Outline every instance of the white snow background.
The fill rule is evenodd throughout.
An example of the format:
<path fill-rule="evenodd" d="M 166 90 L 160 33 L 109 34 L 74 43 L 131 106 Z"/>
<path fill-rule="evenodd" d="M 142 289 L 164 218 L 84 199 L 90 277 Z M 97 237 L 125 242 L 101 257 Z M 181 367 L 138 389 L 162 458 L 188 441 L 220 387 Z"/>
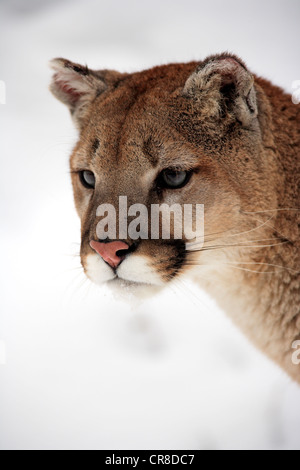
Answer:
<path fill-rule="evenodd" d="M 76 137 L 67 109 L 52 97 L 48 89 L 51 73 L 46 62 L 54 57 L 61 56 L 97 68 L 111 68 L 130 72 L 166 62 L 200 60 L 209 54 L 228 50 L 239 54 L 253 71 L 272 80 L 290 92 L 293 81 L 300 79 L 300 4 L 298 0 L 206 1 L 194 0 L 110 1 L 80 0 L 42 1 L 0 0 L 0 79 L 6 83 L 6 105 L 0 104 L 1 154 L 0 189 L 1 279 L 0 350 L 7 355 L 0 360 L 0 449 L 300 449 L 300 390 L 276 366 L 254 349 L 211 300 L 196 287 L 186 284 L 135 307 L 114 298 L 103 288 L 92 286 L 79 269 L 79 221 L 74 210 L 67 159 Z"/>

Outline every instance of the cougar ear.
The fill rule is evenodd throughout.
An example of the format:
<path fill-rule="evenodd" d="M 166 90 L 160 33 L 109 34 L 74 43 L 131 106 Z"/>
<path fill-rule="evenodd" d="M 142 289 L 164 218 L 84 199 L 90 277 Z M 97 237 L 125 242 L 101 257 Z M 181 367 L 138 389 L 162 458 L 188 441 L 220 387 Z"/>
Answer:
<path fill-rule="evenodd" d="M 50 89 L 54 96 L 68 106 L 76 126 L 80 128 L 84 119 L 88 105 L 96 96 L 104 91 L 107 87 L 103 79 L 95 72 L 86 67 L 58 57 L 50 62 L 50 66 L 54 71 L 51 84 L 50 85 Z"/>
<path fill-rule="evenodd" d="M 257 115 L 257 102 L 253 76 L 247 69 L 243 62 L 234 55 L 221 54 L 221 55 L 212 56 L 205 60 L 187 80 L 183 90 L 183 96 L 194 99 L 199 105 L 204 116 L 210 117 L 221 118 L 229 114 L 234 115 L 236 119 L 244 126 L 249 126 L 251 122 Z"/>

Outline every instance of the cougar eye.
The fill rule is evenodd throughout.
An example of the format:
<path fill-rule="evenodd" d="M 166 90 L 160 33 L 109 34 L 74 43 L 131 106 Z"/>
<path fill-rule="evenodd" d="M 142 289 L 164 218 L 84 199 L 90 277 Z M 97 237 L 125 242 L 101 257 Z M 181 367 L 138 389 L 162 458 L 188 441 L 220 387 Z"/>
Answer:
<path fill-rule="evenodd" d="M 191 172 L 186 171 L 182 171 L 170 169 L 167 169 L 161 172 L 159 179 L 159 183 L 158 181 L 160 187 L 172 189 L 178 189 L 186 185 L 190 178 L 191 174 Z"/>
<path fill-rule="evenodd" d="M 94 173 L 88 170 L 84 170 L 79 173 L 81 184 L 88 189 L 92 189 L 95 188 L 95 177 Z"/>

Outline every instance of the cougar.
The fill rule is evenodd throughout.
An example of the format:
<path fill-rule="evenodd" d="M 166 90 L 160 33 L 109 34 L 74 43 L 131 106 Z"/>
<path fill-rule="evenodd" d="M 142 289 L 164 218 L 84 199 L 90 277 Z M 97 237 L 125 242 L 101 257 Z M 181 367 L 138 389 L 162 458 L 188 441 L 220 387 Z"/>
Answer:
<path fill-rule="evenodd" d="M 96 284 L 144 286 L 150 292 L 164 288 L 180 277 L 189 276 L 210 294 L 258 348 L 281 366 L 292 378 L 300 383 L 300 164 L 300 106 L 293 103 L 290 95 L 268 81 L 251 73 L 240 58 L 232 54 L 224 53 L 208 57 L 202 62 L 170 64 L 135 73 L 121 73 L 111 70 L 94 71 L 65 59 L 54 59 L 51 63 L 54 72 L 50 88 L 54 95 L 68 107 L 79 133 L 79 139 L 71 155 L 70 163 L 76 208 L 81 220 L 81 262 L 87 277 Z M 99 207 L 115 207 L 114 227 L 125 219 L 119 208 L 119 196 L 126 197 L 128 207 L 134 204 L 149 208 L 155 205 L 181 206 L 202 204 L 204 208 L 204 234 L 191 239 L 174 237 L 136 237 L 105 234 L 99 236 Z"/>

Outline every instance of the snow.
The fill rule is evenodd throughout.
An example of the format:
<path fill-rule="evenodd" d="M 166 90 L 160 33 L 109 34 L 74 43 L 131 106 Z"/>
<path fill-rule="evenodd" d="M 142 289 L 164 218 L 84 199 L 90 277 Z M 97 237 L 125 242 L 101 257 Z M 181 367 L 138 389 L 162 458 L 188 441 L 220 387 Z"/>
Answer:
<path fill-rule="evenodd" d="M 79 268 L 79 222 L 74 210 L 68 167 L 68 155 L 77 138 L 67 110 L 49 94 L 48 85 L 51 73 L 47 66 L 48 59 L 61 56 L 97 68 L 113 68 L 123 71 L 133 71 L 164 62 L 200 59 L 211 53 L 229 50 L 238 53 L 256 73 L 271 79 L 290 92 L 293 81 L 299 79 L 299 21 L 300 5 L 298 0 L 252 1 L 245 11 L 245 2 L 213 0 L 209 2 L 193 1 L 109 1 L 80 0 L 74 1 L 2 0 L 0 7 L 1 53 L 0 79 L 6 83 L 6 105 L 0 104 L 1 135 L 0 212 L 1 255 L 0 374 L 0 449 L 300 449 L 300 389 L 287 378 L 284 373 L 255 349 L 206 295 L 187 283 L 179 283 L 175 289 L 133 307 L 123 299 L 115 299 L 106 289 L 90 285 Z"/>

